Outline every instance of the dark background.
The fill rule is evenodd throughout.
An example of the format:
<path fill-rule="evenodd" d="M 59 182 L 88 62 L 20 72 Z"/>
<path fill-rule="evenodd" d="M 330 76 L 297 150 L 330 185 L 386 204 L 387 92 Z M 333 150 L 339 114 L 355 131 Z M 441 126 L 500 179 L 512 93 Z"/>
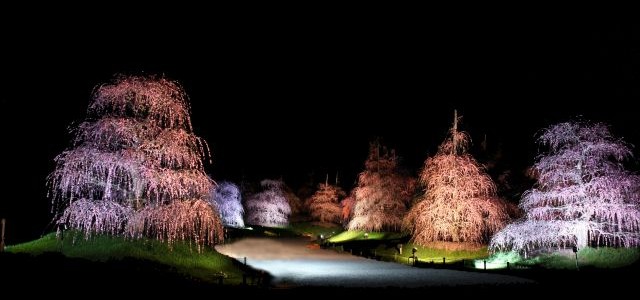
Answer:
<path fill-rule="evenodd" d="M 328 172 L 332 179 L 338 171 L 342 187 L 351 189 L 368 151 L 368 142 L 377 137 L 400 154 L 406 168 L 416 175 L 428 155 L 434 154 L 451 124 L 454 109 L 464 116 L 461 128 L 470 132 L 474 143 L 471 153 L 482 159 L 501 151 L 500 170 L 512 170 L 514 184 L 525 183 L 521 172 L 532 163 L 538 151 L 534 134 L 543 127 L 578 116 L 611 124 L 614 134 L 636 145 L 640 140 L 638 129 L 639 70 L 638 24 L 534 20 L 457 19 L 433 21 L 388 19 L 341 21 L 329 18 L 286 20 L 265 17 L 257 20 L 241 16 L 208 28 L 153 24 L 139 24 L 126 30 L 108 26 L 83 34 L 80 23 L 46 26 L 32 32 L 6 30 L 2 107 L 3 172 L 0 199 L 0 217 L 8 218 L 7 244 L 33 239 L 52 229 L 45 180 L 54 167 L 53 158 L 71 144 L 67 126 L 83 120 L 93 87 L 112 78 L 114 73 L 163 74 L 182 83 L 192 102 L 192 119 L 196 134 L 208 140 L 215 161 L 205 169 L 214 179 L 253 182 L 268 177 L 281 177 L 296 190 L 310 179 L 321 182 Z M 478 146 L 486 134 L 490 152 L 482 154 Z M 504 196 L 517 202 L 518 193 Z"/>

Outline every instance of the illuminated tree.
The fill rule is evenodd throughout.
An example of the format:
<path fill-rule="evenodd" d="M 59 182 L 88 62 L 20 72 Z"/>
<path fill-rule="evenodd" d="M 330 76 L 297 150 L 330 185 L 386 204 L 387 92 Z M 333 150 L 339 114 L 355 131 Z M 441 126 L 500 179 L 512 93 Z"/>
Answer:
<path fill-rule="evenodd" d="M 340 223 L 342 219 L 342 212 L 340 204 L 340 200 L 346 196 L 346 193 L 339 187 L 325 183 L 319 185 L 317 191 L 308 199 L 307 204 L 310 214 L 312 218 L 321 222 Z"/>
<path fill-rule="evenodd" d="M 249 196 L 245 204 L 245 207 L 247 215 L 246 219 L 248 224 L 272 227 L 284 226 L 288 225 L 288 219 L 291 213 L 290 207 L 284 192 L 284 183 L 279 180 L 270 180 L 266 179 L 261 181 L 262 192 Z"/>
<path fill-rule="evenodd" d="M 619 139 L 613 137 L 606 124 L 576 121 L 557 124 L 544 129 L 538 139 L 539 144 L 547 147 L 548 151 L 539 157 L 531 169 L 537 178 L 537 184 L 523 195 L 520 206 L 525 212 L 524 219 L 509 225 L 493 237 L 490 246 L 492 250 L 515 250 L 525 252 L 540 248 L 575 246 L 580 248 L 590 245 L 632 247 L 640 245 L 640 177 L 625 170 L 622 165 L 623 161 L 632 156 L 630 146 Z"/>
<path fill-rule="evenodd" d="M 412 208 L 407 215 L 405 221 L 405 228 L 411 232 L 415 243 L 426 246 L 434 242 L 462 242 L 474 244 L 486 243 L 494 232 L 504 227 L 508 219 L 506 204 L 496 196 L 496 188 L 494 183 L 472 156 L 466 152 L 470 141 L 468 134 L 457 129 L 458 120 L 457 112 L 454 117 L 454 123 L 449 136 L 440 146 L 436 155 L 427 159 L 419 179 L 425 189 L 424 195 Z"/>
<path fill-rule="evenodd" d="M 88 109 L 86 120 L 77 126 L 73 146 L 56 157 L 56 168 L 49 177 L 48 183 L 51 191 L 53 211 L 58 213 L 56 219 L 58 225 L 66 224 L 83 232 L 87 238 L 93 234 L 102 233 L 117 235 L 126 233 L 130 237 L 152 236 L 171 243 L 179 239 L 191 239 L 199 245 L 214 244 L 222 239 L 222 227 L 217 210 L 206 202 L 213 183 L 204 173 L 203 158 L 209 153 L 206 143 L 193 134 L 187 98 L 182 88 L 176 83 L 165 78 L 129 76 L 116 78 L 112 83 L 99 86 L 95 91 Z"/>
<path fill-rule="evenodd" d="M 384 147 L 380 146 L 379 142 L 370 143 L 370 150 L 368 158 L 365 163 L 365 170 L 359 175 L 357 187 L 354 189 L 355 201 L 352 218 L 348 225 L 349 230 L 379 231 L 386 230 L 397 230 L 401 228 L 403 217 L 406 211 L 406 204 L 412 196 L 415 183 L 414 179 L 401 173 L 398 167 L 398 158 L 393 150 L 389 151 Z"/>
<path fill-rule="evenodd" d="M 340 204 L 341 206 L 341 210 L 342 224 L 346 226 L 350 221 L 352 217 L 355 204 L 355 197 L 352 192 L 349 195 L 342 200 Z"/>
<path fill-rule="evenodd" d="M 244 227 L 244 223 L 243 219 L 244 209 L 241 202 L 241 194 L 237 186 L 230 182 L 221 182 L 214 188 L 213 199 L 218 208 L 225 226 L 236 227 L 240 228 Z"/>

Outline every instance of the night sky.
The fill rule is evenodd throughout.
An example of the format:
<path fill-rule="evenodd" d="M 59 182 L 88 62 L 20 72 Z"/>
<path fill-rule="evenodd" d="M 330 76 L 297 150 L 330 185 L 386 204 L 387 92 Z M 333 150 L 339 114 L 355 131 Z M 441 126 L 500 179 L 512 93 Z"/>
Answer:
<path fill-rule="evenodd" d="M 64 34 L 60 28 L 9 36 L 10 53 L 5 59 L 2 105 L 3 177 L 0 216 L 8 218 L 8 243 L 30 240 L 52 229 L 44 180 L 54 167 L 53 158 L 70 145 L 69 125 L 83 120 L 93 87 L 117 74 L 163 74 L 182 83 L 190 98 L 195 132 L 210 144 L 214 162 L 205 169 L 215 180 L 248 181 L 281 177 L 296 190 L 311 178 L 317 182 L 339 171 L 341 186 L 350 190 L 368 152 L 368 142 L 377 137 L 396 150 L 406 168 L 415 175 L 445 137 L 456 108 L 464 116 L 461 128 L 469 132 L 474 142 L 471 153 L 481 158 L 501 151 L 500 168 L 520 175 L 533 161 L 538 149 L 534 141 L 535 133 L 543 127 L 578 116 L 611 124 L 614 133 L 639 146 L 638 110 L 628 107 L 640 100 L 640 54 L 637 24 L 602 24 L 519 22 L 486 22 L 479 20 L 466 22 L 369 24 L 365 23 L 336 24 L 328 21 L 315 24 L 264 23 L 228 24 L 190 39 L 188 29 L 165 29 L 160 33 L 151 28 L 125 36 L 109 30 L 79 39 Z M 480 153 L 479 145 L 486 134 L 490 154 Z M 629 167 L 639 169 L 634 161 Z"/>

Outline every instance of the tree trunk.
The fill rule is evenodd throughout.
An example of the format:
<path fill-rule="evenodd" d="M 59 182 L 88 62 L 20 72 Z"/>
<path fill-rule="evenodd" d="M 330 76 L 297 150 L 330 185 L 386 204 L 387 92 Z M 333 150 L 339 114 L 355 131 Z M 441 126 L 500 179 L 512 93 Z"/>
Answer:
<path fill-rule="evenodd" d="M 5 244 L 5 226 L 6 220 L 3 218 L 1 221 L 1 227 L 0 244 L 0 252 L 4 252 Z"/>

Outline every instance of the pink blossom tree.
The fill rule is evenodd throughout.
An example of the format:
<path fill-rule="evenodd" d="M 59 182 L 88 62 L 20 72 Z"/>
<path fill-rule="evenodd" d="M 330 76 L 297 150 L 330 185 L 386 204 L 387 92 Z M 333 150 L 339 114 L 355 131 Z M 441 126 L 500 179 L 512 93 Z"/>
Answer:
<path fill-rule="evenodd" d="M 544 129 L 538 139 L 539 143 L 547 147 L 548 151 L 539 157 L 531 169 L 537 178 L 537 184 L 523 195 L 520 206 L 525 212 L 524 218 L 508 226 L 496 234 L 491 241 L 490 249 L 494 251 L 514 250 L 526 253 L 534 249 L 556 247 L 576 246 L 580 248 L 590 245 L 633 247 L 640 245 L 640 177 L 625 170 L 622 165 L 623 161 L 632 156 L 630 146 L 621 140 L 613 137 L 607 125 L 582 121 L 571 121 L 557 124 Z"/>
<path fill-rule="evenodd" d="M 346 196 L 346 193 L 338 186 L 331 185 L 327 182 L 323 184 L 319 184 L 318 189 L 307 201 L 307 205 L 311 217 L 316 220 L 323 222 L 334 223 L 339 224 L 342 219 L 342 210 L 340 204 L 340 200 Z"/>
<path fill-rule="evenodd" d="M 370 150 L 368 158 L 365 163 L 365 169 L 359 176 L 357 186 L 354 190 L 355 202 L 352 219 L 347 226 L 348 230 L 362 230 L 366 231 L 399 230 L 402 224 L 402 220 L 407 209 L 406 205 L 412 196 L 416 180 L 401 173 L 398 166 L 398 158 L 393 150 L 389 151 L 378 142 L 370 143 Z"/>
<path fill-rule="evenodd" d="M 355 196 L 351 193 L 343 199 L 340 203 L 341 209 L 342 224 L 346 227 L 350 221 L 353 215 L 353 212 L 355 204 Z"/>
<path fill-rule="evenodd" d="M 241 194 L 238 187 L 233 183 L 224 181 L 226 182 L 220 182 L 215 188 L 213 194 L 213 199 L 220 213 L 225 226 L 241 228 L 244 227 L 244 221 L 243 219 L 244 209 L 241 202 Z"/>
<path fill-rule="evenodd" d="M 217 210 L 206 202 L 213 183 L 204 173 L 203 158 L 209 155 L 207 144 L 193 133 L 187 97 L 179 84 L 164 78 L 125 76 L 116 78 L 112 83 L 99 86 L 95 91 L 88 109 L 86 120 L 77 127 L 73 146 L 56 157 L 56 166 L 48 181 L 52 198 L 53 211 L 58 213 L 56 218 L 57 224 L 66 224 L 83 232 L 87 238 L 93 234 L 126 234 L 131 237 L 152 236 L 171 243 L 176 240 L 191 239 L 199 246 L 207 244 L 213 245 L 222 239 L 222 227 Z"/>
<path fill-rule="evenodd" d="M 266 179 L 261 181 L 262 191 L 256 194 L 251 195 L 247 200 L 245 204 L 246 214 L 246 220 L 248 224 L 272 227 L 279 227 L 288 225 L 288 219 L 291 213 L 291 209 L 284 192 L 284 182 L 277 180 L 272 180 Z"/>
<path fill-rule="evenodd" d="M 454 118 L 454 123 L 449 136 L 440 146 L 435 156 L 427 158 L 419 179 L 425 189 L 425 193 L 407 214 L 404 224 L 406 229 L 411 232 L 414 242 L 420 245 L 438 245 L 434 242 L 461 242 L 473 244 L 479 244 L 488 242 L 491 235 L 505 226 L 508 219 L 506 203 L 496 196 L 496 186 L 483 169 L 467 151 L 470 139 L 466 132 L 457 130 L 458 120 L 456 111 Z"/>

